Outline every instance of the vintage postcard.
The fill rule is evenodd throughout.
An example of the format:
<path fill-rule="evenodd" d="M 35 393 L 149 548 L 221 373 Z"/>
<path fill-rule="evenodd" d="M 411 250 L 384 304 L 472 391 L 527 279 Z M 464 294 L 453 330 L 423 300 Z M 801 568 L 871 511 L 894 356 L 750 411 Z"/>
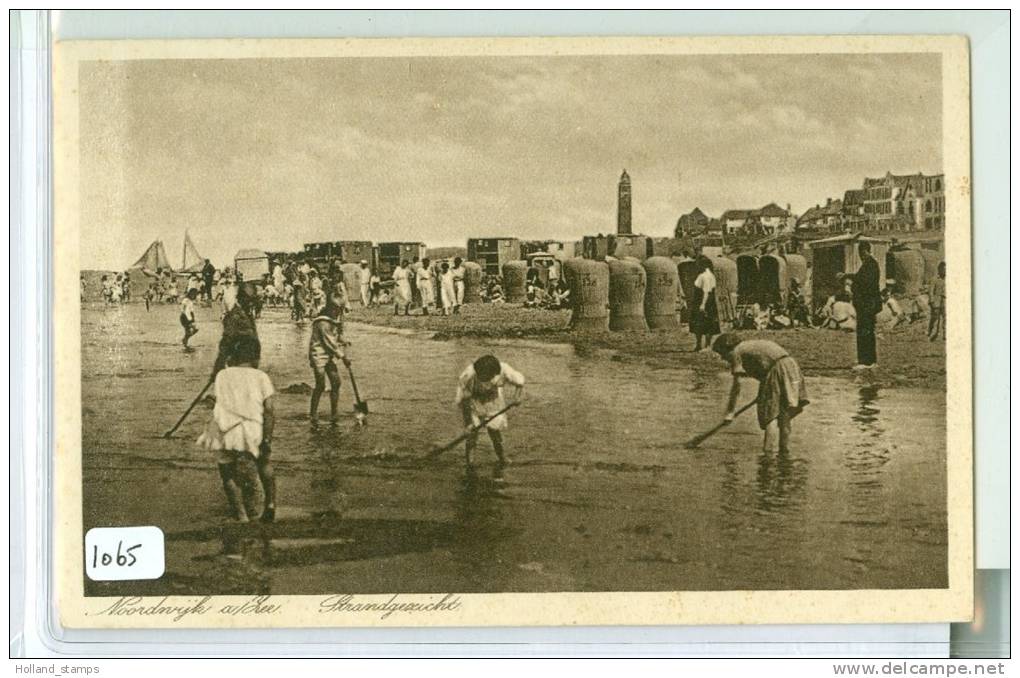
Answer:
<path fill-rule="evenodd" d="M 67 628 L 556 625 L 945 621 L 971 618 L 973 566 L 969 65 L 967 41 L 951 36 L 711 38 L 76 41 L 55 44 L 55 532 L 53 562 L 57 622 Z"/>

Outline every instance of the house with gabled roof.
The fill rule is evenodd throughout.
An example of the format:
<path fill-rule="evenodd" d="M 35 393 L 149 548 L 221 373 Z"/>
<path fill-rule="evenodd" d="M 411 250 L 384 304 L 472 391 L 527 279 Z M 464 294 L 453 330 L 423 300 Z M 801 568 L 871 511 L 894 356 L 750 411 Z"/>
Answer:
<path fill-rule="evenodd" d="M 682 215 L 678 220 L 676 225 L 674 234 L 676 238 L 681 238 L 687 236 L 700 234 L 707 230 L 711 220 L 696 206 L 692 211 L 687 214 Z"/>
<path fill-rule="evenodd" d="M 790 225 L 789 221 L 791 214 L 789 204 L 785 210 L 773 202 L 757 209 L 732 209 L 723 213 L 722 219 L 725 223 L 725 234 L 734 234 L 742 231 L 751 234 L 769 234 L 787 229 Z"/>
<path fill-rule="evenodd" d="M 808 230 L 834 232 L 842 231 L 843 219 L 843 200 L 828 198 L 824 206 L 817 204 L 806 211 L 797 219 L 796 226 L 797 230 Z"/>
<path fill-rule="evenodd" d="M 941 228 L 944 223 L 944 175 L 925 175 L 921 173 L 897 176 L 888 171 L 884 177 L 865 177 L 861 193 L 861 219 L 855 223 L 855 230 L 874 231 L 896 231 Z"/>

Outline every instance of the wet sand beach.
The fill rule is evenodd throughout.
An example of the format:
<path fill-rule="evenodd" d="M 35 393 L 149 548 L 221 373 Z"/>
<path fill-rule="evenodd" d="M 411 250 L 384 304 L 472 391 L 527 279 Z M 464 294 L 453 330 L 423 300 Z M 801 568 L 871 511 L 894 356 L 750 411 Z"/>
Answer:
<path fill-rule="evenodd" d="M 467 337 L 484 339 L 501 338 L 526 338 L 544 342 L 570 344 L 581 352 L 604 350 L 611 351 L 615 360 L 641 362 L 654 367 L 686 365 L 696 369 L 705 362 L 692 353 L 694 339 L 685 328 L 647 332 L 577 332 L 569 328 L 570 312 L 523 308 L 518 305 L 481 305 L 465 305 L 461 314 L 446 316 L 423 316 L 415 309 L 410 316 L 393 316 L 392 307 L 355 307 L 349 317 L 356 322 L 429 332 L 436 339 Z M 926 335 L 927 321 L 923 319 L 912 324 L 901 326 L 890 332 L 878 327 L 879 369 L 870 373 L 871 384 L 945 389 L 945 345 L 943 341 L 929 342 Z M 788 330 L 740 331 L 741 337 L 772 339 L 787 348 L 808 375 L 847 377 L 849 367 L 856 362 L 855 336 L 853 332 L 803 328 Z"/>
<path fill-rule="evenodd" d="M 684 332 L 575 336 L 565 330 L 567 313 L 470 306 L 456 318 L 396 318 L 386 309 L 355 310 L 346 326 L 359 387 L 371 410 L 368 427 L 355 426 L 349 380 L 344 376 L 340 423 L 313 428 L 308 422 L 308 325 L 291 322 L 285 309 L 267 309 L 258 326 L 263 345 L 263 365 L 279 392 L 274 453 L 280 504 L 275 525 L 230 524 L 214 460 L 194 443 L 209 415 L 209 405 L 199 407 L 171 440 L 161 438 L 208 379 L 221 331 L 217 308 L 200 308 L 193 352 L 183 352 L 175 306 L 133 304 L 109 308 L 89 304 L 82 310 L 84 526 L 157 525 L 167 534 L 167 573 L 153 582 L 84 582 L 89 595 L 242 593 L 431 592 L 909 588 L 939 588 L 947 585 L 944 360 L 941 344 L 927 344 L 916 325 L 878 342 L 881 367 L 873 374 L 851 375 L 853 336 L 809 330 L 772 333 L 805 367 L 811 404 L 795 425 L 789 454 L 764 454 L 753 412 L 693 451 L 682 442 L 720 420 L 729 378 L 715 354 L 690 352 L 691 338 Z M 506 442 L 514 462 L 501 484 L 490 480 L 494 457 L 484 437 L 478 449 L 479 480 L 464 478 L 461 447 L 429 462 L 427 452 L 462 432 L 453 400 L 457 376 L 466 364 L 487 351 L 496 354 L 528 377 L 527 402 L 512 415 Z M 756 383 L 747 381 L 741 401 L 754 398 Z"/>

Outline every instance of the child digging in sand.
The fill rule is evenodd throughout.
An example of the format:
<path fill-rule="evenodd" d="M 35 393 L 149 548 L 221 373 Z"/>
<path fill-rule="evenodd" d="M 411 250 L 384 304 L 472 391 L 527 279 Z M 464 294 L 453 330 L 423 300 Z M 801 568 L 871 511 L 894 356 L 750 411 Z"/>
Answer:
<path fill-rule="evenodd" d="M 767 451 L 787 451 L 792 419 L 808 404 L 806 389 L 798 363 L 778 344 L 772 341 L 755 339 L 742 341 L 735 334 L 727 333 L 718 336 L 711 348 L 730 365 L 733 376 L 727 407 L 726 421 L 732 421 L 740 391 L 740 376 L 749 376 L 760 382 L 756 401 L 759 426 L 765 431 L 763 447 Z"/>
<path fill-rule="evenodd" d="M 258 516 L 255 504 L 255 476 L 261 481 L 264 495 L 264 506 L 261 516 L 262 522 L 272 522 L 275 518 L 275 479 L 270 461 L 272 440 L 275 422 L 274 407 L 274 388 L 269 376 L 258 368 L 260 357 L 260 343 L 256 336 L 240 335 L 234 341 L 226 367 L 217 373 L 214 386 L 215 403 L 212 419 L 197 443 L 206 449 L 217 452 L 217 461 L 223 488 L 232 511 L 239 522 L 248 522 Z"/>
<path fill-rule="evenodd" d="M 349 365 L 350 361 L 345 354 L 342 333 L 341 317 L 342 307 L 331 297 L 321 314 L 314 318 L 309 346 L 309 363 L 313 370 L 315 383 L 311 396 L 310 407 L 310 420 L 313 425 L 318 424 L 318 409 L 320 400 L 325 388 L 327 377 L 330 384 L 330 414 L 332 423 L 338 420 L 338 406 L 340 390 L 340 378 L 336 359 L 340 359 L 345 365 Z"/>
<path fill-rule="evenodd" d="M 186 350 L 190 348 L 188 342 L 191 337 L 198 332 L 195 320 L 195 302 L 198 297 L 198 289 L 189 289 L 184 299 L 181 303 L 180 323 L 184 329 L 184 335 L 182 339 L 182 344 Z"/>
<path fill-rule="evenodd" d="M 510 461 L 504 450 L 502 432 L 509 426 L 506 412 L 494 416 L 510 404 L 521 401 L 525 380 L 523 375 L 491 355 L 483 355 L 460 374 L 456 396 L 456 403 L 460 408 L 465 426 L 470 435 L 466 440 L 465 449 L 466 471 L 469 476 L 474 475 L 472 453 L 477 444 L 478 431 L 483 421 L 490 419 L 484 426 L 488 433 L 498 460 L 495 476 L 501 478 L 503 469 Z M 508 395 L 504 391 L 504 386 L 513 387 Z M 505 398 L 509 395 L 509 403 Z"/>

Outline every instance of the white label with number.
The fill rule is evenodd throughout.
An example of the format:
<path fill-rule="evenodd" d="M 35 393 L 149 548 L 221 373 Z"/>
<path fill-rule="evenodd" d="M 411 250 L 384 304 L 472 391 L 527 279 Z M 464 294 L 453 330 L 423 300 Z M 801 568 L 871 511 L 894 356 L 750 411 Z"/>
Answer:
<path fill-rule="evenodd" d="M 85 534 L 85 560 L 87 577 L 95 581 L 159 579 L 165 572 L 164 534 L 160 528 L 153 526 L 139 526 L 135 527 L 93 528 Z"/>

